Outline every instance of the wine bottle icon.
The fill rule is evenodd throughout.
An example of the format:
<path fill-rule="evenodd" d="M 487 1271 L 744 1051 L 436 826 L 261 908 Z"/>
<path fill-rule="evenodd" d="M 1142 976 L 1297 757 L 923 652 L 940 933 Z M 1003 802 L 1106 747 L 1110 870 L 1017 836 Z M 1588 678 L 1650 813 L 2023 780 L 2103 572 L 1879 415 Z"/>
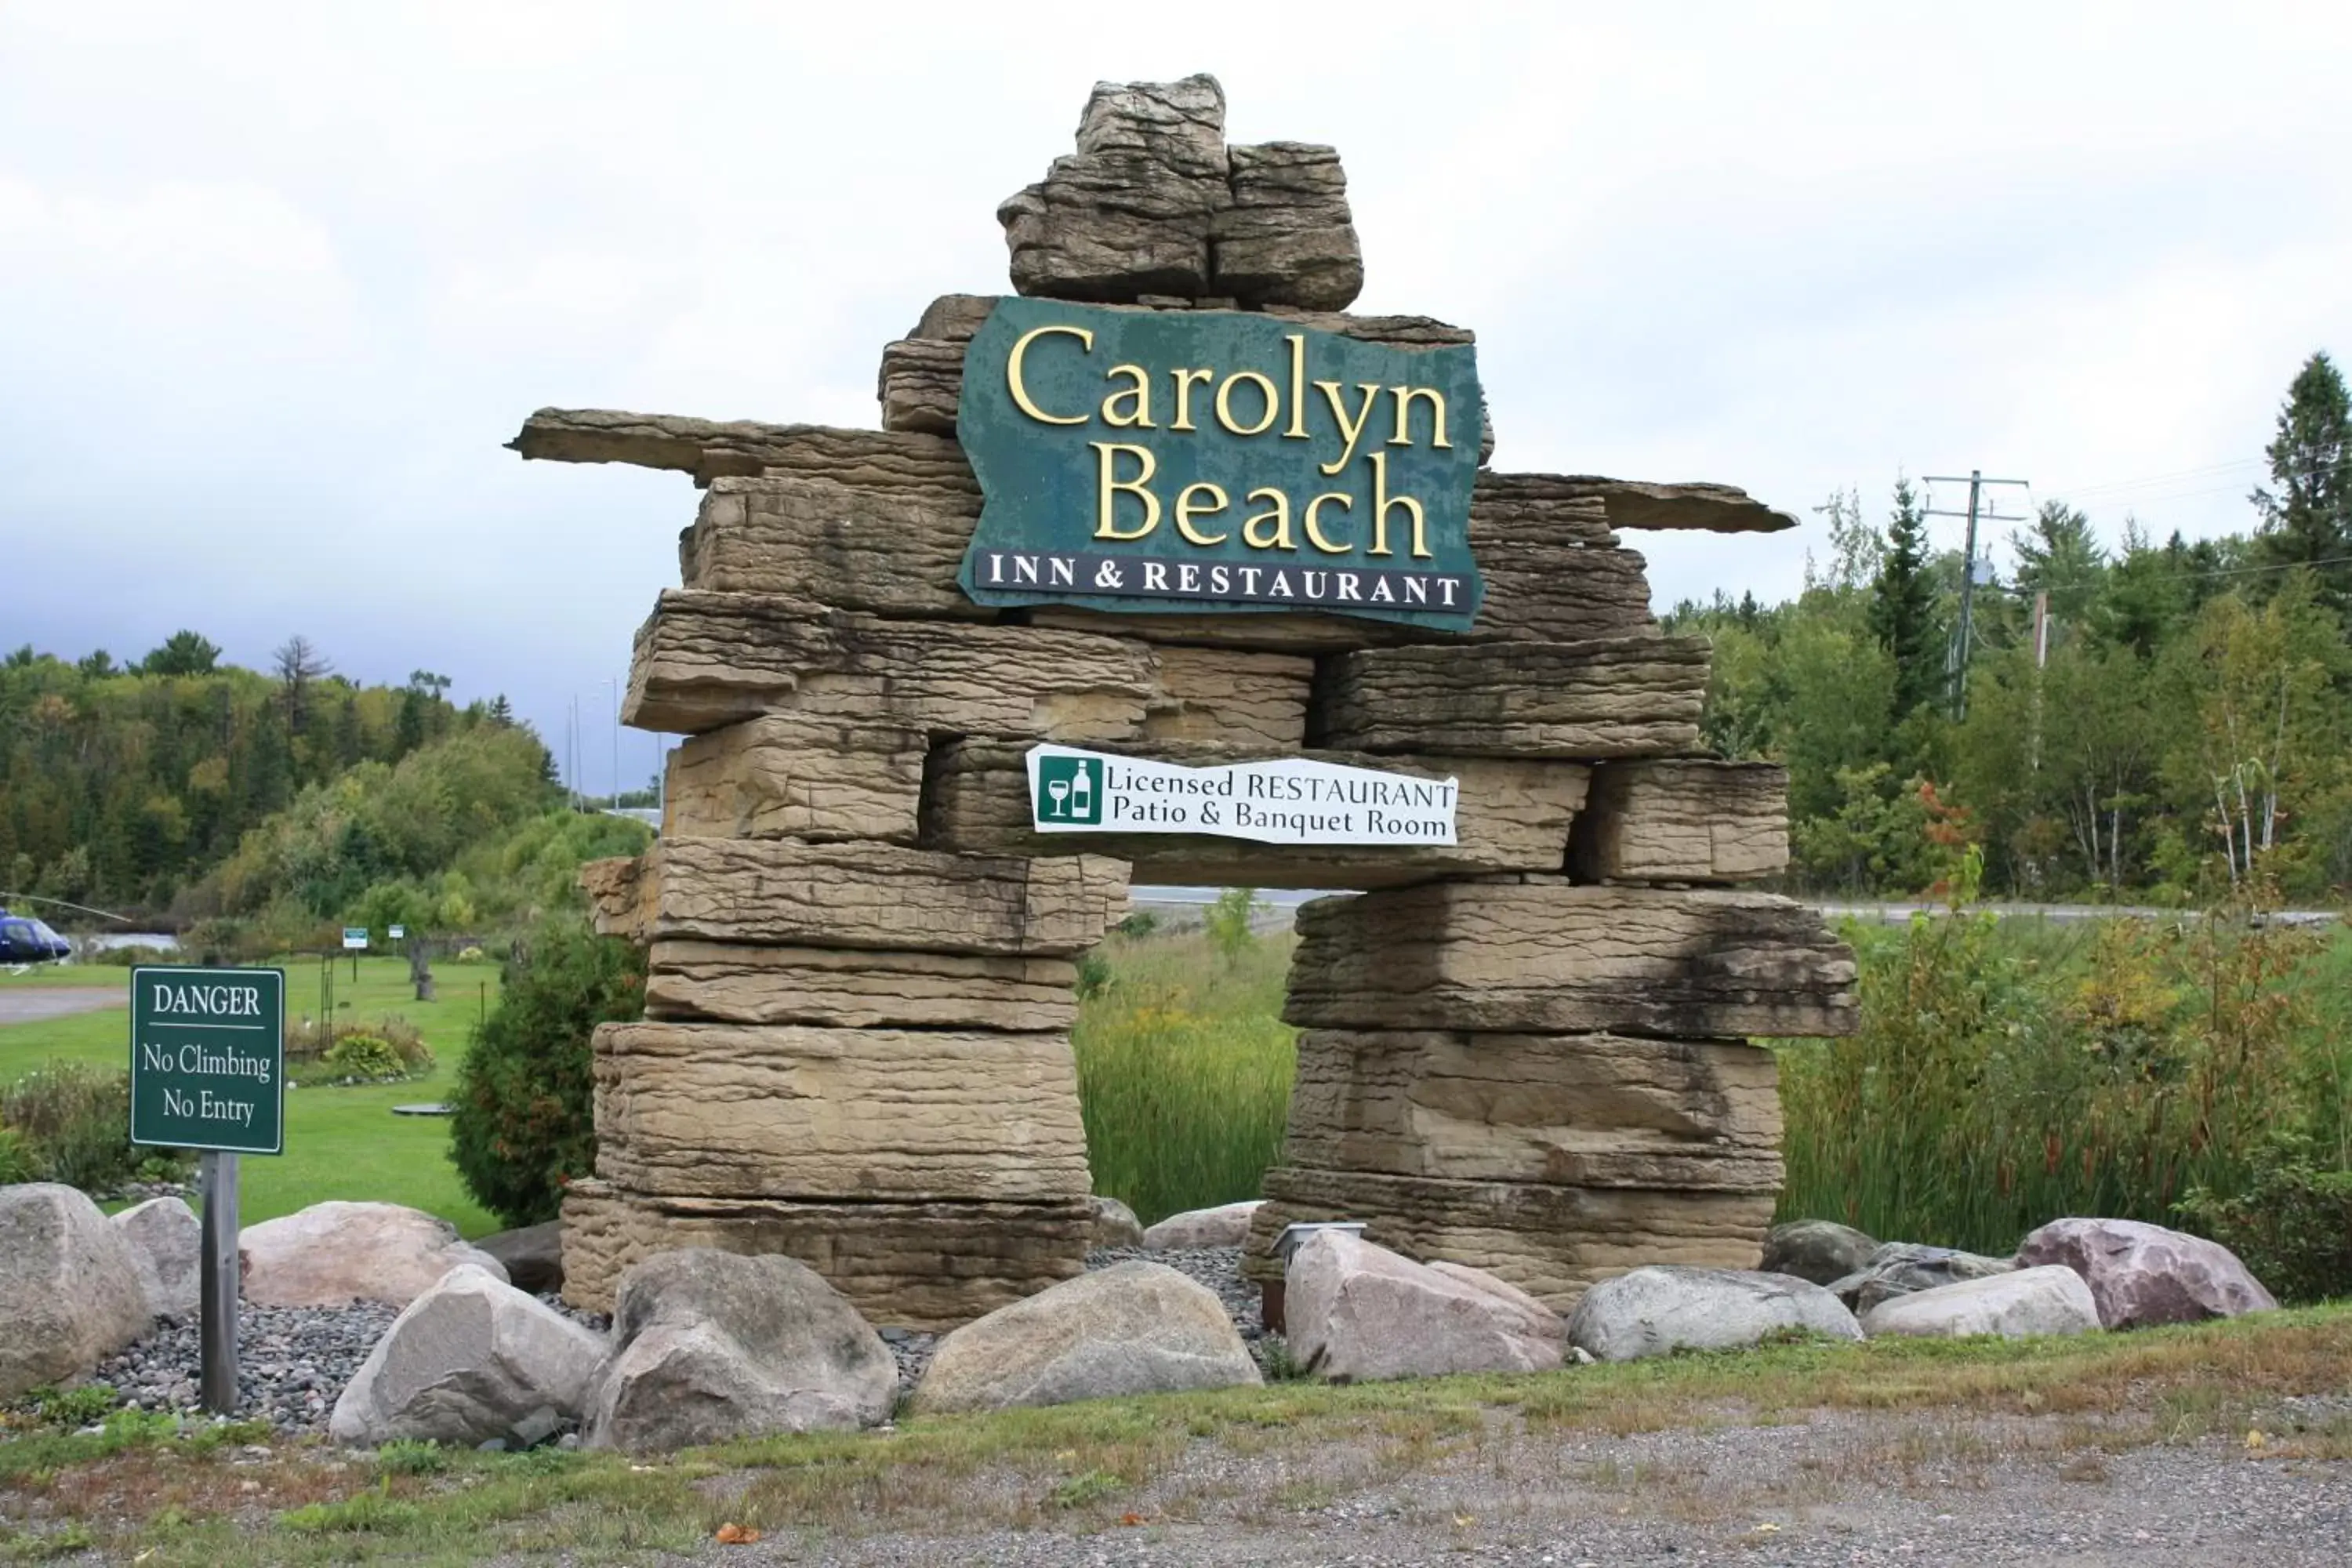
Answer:
<path fill-rule="evenodd" d="M 1074 819 L 1083 821 L 1091 820 L 1091 763 L 1079 759 L 1070 784 L 1070 798 L 1071 815 Z"/>

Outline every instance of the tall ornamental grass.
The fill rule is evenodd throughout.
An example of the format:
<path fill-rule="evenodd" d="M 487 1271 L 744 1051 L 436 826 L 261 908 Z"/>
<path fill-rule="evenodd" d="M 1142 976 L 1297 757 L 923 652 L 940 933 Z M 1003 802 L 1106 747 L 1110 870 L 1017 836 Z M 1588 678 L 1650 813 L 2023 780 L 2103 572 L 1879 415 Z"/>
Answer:
<path fill-rule="evenodd" d="M 1293 938 L 1263 936 L 1213 947 L 1206 932 L 1131 939 L 1115 936 L 1085 963 L 1074 1040 L 1083 1117 L 1096 1192 L 1128 1203 L 1146 1224 L 1180 1211 L 1257 1197 L 1264 1171 L 1280 1156 L 1296 1062 L 1295 1032 L 1278 1019 Z"/>
<path fill-rule="evenodd" d="M 1835 1218 L 1878 1236 L 2004 1254 L 2030 1229 L 2063 1215 L 2120 1217 L 2197 1227 L 2294 1163 L 2322 1171 L 2352 1169 L 2352 1042 L 2344 983 L 2352 938 L 2221 913 L 2173 922 L 2116 919 L 2062 933 L 1963 910 L 1915 920 L 1900 931 L 1850 931 L 1860 963 L 1860 1031 L 1846 1039 L 1790 1045 L 1779 1051 L 1788 1173 L 1780 1216 Z"/>

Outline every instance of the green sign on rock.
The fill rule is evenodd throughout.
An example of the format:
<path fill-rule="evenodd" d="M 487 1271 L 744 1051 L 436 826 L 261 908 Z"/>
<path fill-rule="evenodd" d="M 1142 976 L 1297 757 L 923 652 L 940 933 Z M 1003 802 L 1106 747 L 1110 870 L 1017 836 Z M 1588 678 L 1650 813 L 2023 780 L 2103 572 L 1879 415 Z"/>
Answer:
<path fill-rule="evenodd" d="M 1472 346 L 1402 349 L 1312 330 L 1283 317 L 1252 312 L 1116 310 L 1013 297 L 999 301 L 966 352 L 958 435 L 982 486 L 985 506 L 961 570 L 961 587 L 977 603 L 996 607 L 1066 603 L 1114 611 L 1170 612 L 1313 610 L 1466 630 L 1484 593 L 1467 542 L 1468 509 L 1481 437 L 1482 405 Z"/>
<path fill-rule="evenodd" d="M 131 971 L 131 1141 L 136 1144 L 276 1154 L 282 1150 L 284 1081 L 284 978 L 281 970 L 139 966 Z"/>

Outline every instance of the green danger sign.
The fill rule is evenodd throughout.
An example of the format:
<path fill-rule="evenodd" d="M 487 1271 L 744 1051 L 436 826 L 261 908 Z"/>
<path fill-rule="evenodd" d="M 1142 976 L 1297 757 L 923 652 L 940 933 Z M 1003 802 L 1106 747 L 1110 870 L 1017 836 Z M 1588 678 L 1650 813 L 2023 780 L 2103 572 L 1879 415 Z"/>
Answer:
<path fill-rule="evenodd" d="M 1119 310 L 1011 297 L 998 302 L 967 350 L 957 429 L 985 500 L 959 580 L 968 596 L 990 607 L 1066 604 L 1130 613 L 1319 611 L 1458 630 L 1471 626 L 1484 594 L 1466 536 L 1484 406 L 1470 345 L 1409 350 L 1326 332 L 1255 312 Z"/>
<path fill-rule="evenodd" d="M 131 971 L 131 1140 L 137 1144 L 276 1154 L 282 1151 L 284 1081 L 284 975 L 280 970 L 140 966 Z"/>

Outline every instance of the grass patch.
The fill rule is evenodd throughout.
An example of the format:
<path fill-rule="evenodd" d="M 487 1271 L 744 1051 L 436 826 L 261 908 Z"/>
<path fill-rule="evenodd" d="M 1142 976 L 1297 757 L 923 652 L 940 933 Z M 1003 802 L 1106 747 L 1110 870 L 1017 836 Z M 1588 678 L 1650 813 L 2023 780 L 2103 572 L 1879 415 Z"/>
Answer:
<path fill-rule="evenodd" d="M 436 960 L 438 1001 L 415 1003 L 404 958 L 362 956 L 356 983 L 349 959 L 336 960 L 336 1013 L 341 1022 L 366 1024 L 398 1016 L 415 1027 L 436 1058 L 433 1069 L 415 1079 L 392 1084 L 293 1089 L 287 1095 L 286 1153 L 241 1160 L 241 1220 L 249 1225 L 331 1199 L 394 1202 L 451 1219 L 469 1237 L 501 1228 L 497 1220 L 467 1195 L 448 1158 L 447 1120 L 394 1116 L 393 1105 L 448 1099 L 478 1010 L 497 1001 L 498 966 Z M 0 1082 L 9 1082 L 53 1059 L 83 1061 L 121 1070 L 129 1056 L 127 1010 L 109 1009 L 0 1028 Z M 289 1022 L 318 1010 L 320 960 L 296 957 L 274 962 L 288 972 Z M 112 970 L 104 981 L 127 992 L 129 970 Z"/>
<path fill-rule="evenodd" d="M 1207 933 L 1111 938 L 1097 954 L 1073 1036 L 1084 1120 L 1096 1191 L 1127 1203 L 1147 1225 L 1175 1212 L 1256 1197 L 1264 1171 L 1280 1153 L 1296 1064 L 1295 1032 L 1278 1018 L 1294 939 L 1287 932 L 1235 942 L 1230 959 L 1215 951 Z"/>

